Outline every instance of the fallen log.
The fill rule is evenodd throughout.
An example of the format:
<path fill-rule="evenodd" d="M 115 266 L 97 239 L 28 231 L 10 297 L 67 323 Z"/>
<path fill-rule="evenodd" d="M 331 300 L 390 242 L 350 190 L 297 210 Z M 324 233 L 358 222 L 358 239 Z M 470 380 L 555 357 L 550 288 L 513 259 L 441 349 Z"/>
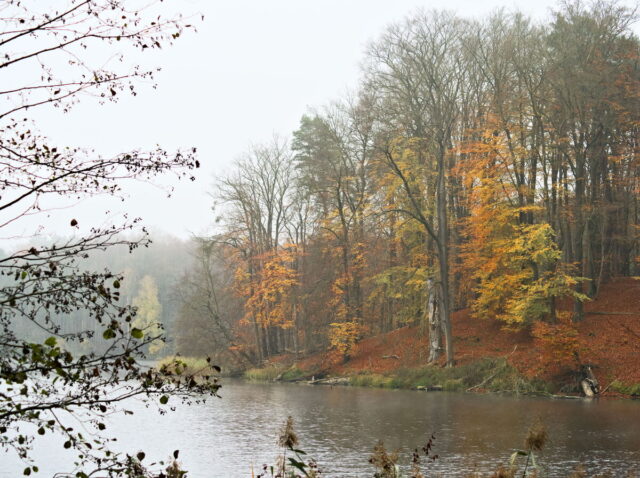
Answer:
<path fill-rule="evenodd" d="M 502 372 L 502 368 L 498 368 L 494 373 L 487 377 L 478 384 L 468 388 L 465 390 L 468 392 L 481 388 L 483 386 L 495 377 L 498 373 Z M 511 352 L 503 358 L 507 359 L 517 351 L 518 345 L 516 344 Z"/>
<path fill-rule="evenodd" d="M 347 377 L 334 377 L 332 378 L 326 378 L 318 379 L 307 381 L 307 384 L 314 385 L 349 385 L 351 380 Z"/>

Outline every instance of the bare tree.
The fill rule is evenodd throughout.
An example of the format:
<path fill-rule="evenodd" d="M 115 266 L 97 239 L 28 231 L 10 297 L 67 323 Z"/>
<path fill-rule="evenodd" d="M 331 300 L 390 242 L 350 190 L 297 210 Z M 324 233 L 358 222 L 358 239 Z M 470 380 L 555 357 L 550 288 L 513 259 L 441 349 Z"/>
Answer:
<path fill-rule="evenodd" d="M 237 171 L 235 175 L 222 180 L 219 185 L 217 196 L 227 207 L 227 235 L 236 246 L 246 266 L 249 283 L 254 284 L 255 277 L 262 269 L 266 254 L 277 251 L 282 244 L 291 212 L 290 190 L 292 183 L 292 164 L 287 142 L 276 137 L 271 144 L 254 146 L 236 163 Z M 260 324 L 254 315 L 252 319 L 257 350 L 260 361 L 278 351 L 278 329 Z M 254 295 L 253 284 L 248 296 Z"/>

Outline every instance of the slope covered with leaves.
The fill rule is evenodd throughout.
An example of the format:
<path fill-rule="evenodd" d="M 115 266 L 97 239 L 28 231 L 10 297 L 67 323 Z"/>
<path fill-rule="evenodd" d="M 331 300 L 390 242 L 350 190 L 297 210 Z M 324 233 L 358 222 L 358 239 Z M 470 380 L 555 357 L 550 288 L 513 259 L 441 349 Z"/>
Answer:
<path fill-rule="evenodd" d="M 457 366 L 464 366 L 483 359 L 503 357 L 522 374 L 531 379 L 540 379 L 551 383 L 553 391 L 568 390 L 575 385 L 579 364 L 591 364 L 595 374 L 608 395 L 621 391 L 633 393 L 633 384 L 640 384 L 640 280 L 624 278 L 603 286 L 597 299 L 587 303 L 585 319 L 574 325 L 561 320 L 555 325 L 548 325 L 544 332 L 536 329 L 509 330 L 496 320 L 474 318 L 467 309 L 453 313 L 454 337 L 457 353 Z M 335 353 L 316 354 L 298 361 L 296 365 L 302 372 L 335 375 L 356 375 L 364 372 L 392 376 L 402 370 L 419 368 L 425 366 L 428 347 L 428 336 L 417 326 L 409 326 L 359 341 L 350 359 L 345 362 Z M 286 363 L 291 357 L 282 355 L 276 362 Z"/>

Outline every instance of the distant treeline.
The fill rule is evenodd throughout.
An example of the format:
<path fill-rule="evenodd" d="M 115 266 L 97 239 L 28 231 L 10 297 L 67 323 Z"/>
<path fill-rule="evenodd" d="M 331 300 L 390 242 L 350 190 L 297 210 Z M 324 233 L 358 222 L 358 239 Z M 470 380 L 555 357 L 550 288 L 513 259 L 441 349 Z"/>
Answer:
<path fill-rule="evenodd" d="M 133 325 L 145 329 L 146 333 L 159 335 L 164 332 L 167 339 L 166 343 L 151 344 L 150 356 L 171 354 L 175 352 L 174 329 L 178 306 L 176 288 L 180 278 L 184 274 L 193 258 L 191 242 L 167 236 L 156 236 L 148 247 L 140 247 L 130 251 L 127 245 L 119 245 L 108 248 L 104 251 L 94 251 L 78 263 L 78 271 L 95 271 L 108 270 L 122 277 L 119 288 L 120 298 L 118 303 L 122 305 L 136 305 L 138 310 Z M 88 353 L 102 350 L 110 344 L 101 337 L 106 325 L 97 322 L 88 311 L 75 311 L 72 316 L 65 314 L 54 317 L 54 322 L 61 327 L 60 334 L 76 334 L 80 332 L 89 332 L 84 340 L 80 341 L 75 338 L 63 345 L 75 353 Z M 32 322 L 15 320 L 12 325 L 13 329 L 18 335 L 36 342 L 42 342 L 49 334 L 35 326 Z"/>

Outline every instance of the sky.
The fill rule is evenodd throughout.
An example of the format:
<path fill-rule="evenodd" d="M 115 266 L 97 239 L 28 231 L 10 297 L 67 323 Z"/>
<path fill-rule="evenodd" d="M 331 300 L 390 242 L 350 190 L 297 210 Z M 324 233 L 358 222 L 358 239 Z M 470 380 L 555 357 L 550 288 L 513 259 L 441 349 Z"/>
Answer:
<path fill-rule="evenodd" d="M 213 217 L 211 196 L 216 179 L 230 172 L 234 160 L 252 144 L 267 142 L 275 134 L 289 138 L 305 112 L 339 98 L 357 86 L 365 47 L 382 33 L 387 25 L 400 20 L 418 8 L 451 10 L 465 17 L 481 17 L 498 8 L 516 9 L 542 20 L 556 3 L 546 0 L 489 1 L 457 0 L 418 1 L 412 0 L 179 0 L 179 9 L 186 14 L 204 14 L 204 20 L 197 23 L 198 32 L 185 34 L 171 48 L 139 58 L 144 67 L 162 66 L 162 71 L 157 77 L 158 89 L 140 86 L 138 96 L 101 106 L 92 98 L 85 99 L 68 114 L 50 110 L 38 113 L 39 129 L 60 144 L 87 146 L 109 154 L 136 148 L 152 148 L 157 144 L 167 149 L 198 147 L 200 164 L 195 182 L 183 181 L 176 184 L 171 199 L 162 188 L 134 182 L 126 185 L 127 198 L 124 202 L 98 198 L 90 199 L 51 215 L 22 222 L 2 231 L 2 238 L 27 239 L 40 224 L 43 234 L 69 235 L 69 219 L 76 218 L 82 226 L 114 220 L 113 216 L 126 211 L 131 216 L 141 216 L 148 228 L 184 238 L 210 232 Z M 110 214 L 96 213 L 108 209 Z"/>

